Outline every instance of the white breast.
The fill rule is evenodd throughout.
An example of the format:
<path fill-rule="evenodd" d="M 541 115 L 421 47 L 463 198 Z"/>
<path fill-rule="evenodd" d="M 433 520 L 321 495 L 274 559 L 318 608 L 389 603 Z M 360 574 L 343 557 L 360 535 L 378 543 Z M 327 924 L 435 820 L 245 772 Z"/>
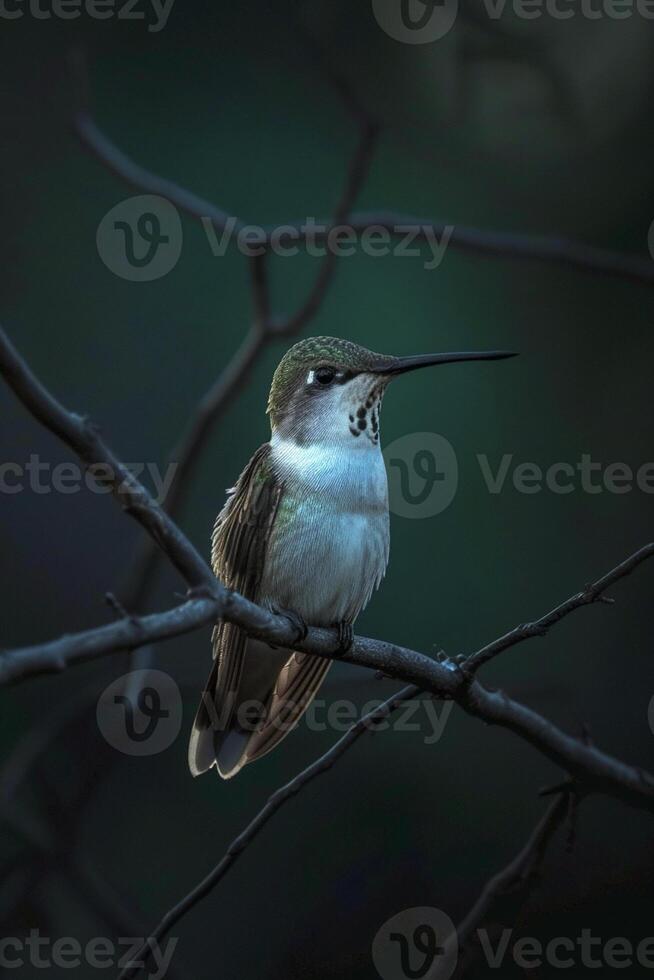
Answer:
<path fill-rule="evenodd" d="M 353 621 L 381 581 L 388 561 L 389 531 L 387 477 L 379 446 L 357 444 L 356 448 L 304 446 L 272 436 L 272 462 L 278 478 L 284 482 L 284 493 L 269 544 L 260 596 L 261 601 L 296 610 L 308 623 L 330 625 L 342 620 Z"/>

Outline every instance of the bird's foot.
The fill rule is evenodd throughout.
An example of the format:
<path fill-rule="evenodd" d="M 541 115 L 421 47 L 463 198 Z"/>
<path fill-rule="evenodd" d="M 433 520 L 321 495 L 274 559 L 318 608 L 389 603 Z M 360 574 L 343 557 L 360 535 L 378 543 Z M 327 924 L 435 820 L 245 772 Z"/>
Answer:
<path fill-rule="evenodd" d="M 308 627 L 304 619 L 296 611 L 284 609 L 277 607 L 272 607 L 271 611 L 287 619 L 296 632 L 294 643 L 302 643 L 308 634 Z"/>
<path fill-rule="evenodd" d="M 351 649 L 353 642 L 354 632 L 352 623 L 345 621 L 341 621 L 333 625 L 337 629 L 338 639 L 338 647 L 336 652 L 339 654 L 345 654 Z"/>

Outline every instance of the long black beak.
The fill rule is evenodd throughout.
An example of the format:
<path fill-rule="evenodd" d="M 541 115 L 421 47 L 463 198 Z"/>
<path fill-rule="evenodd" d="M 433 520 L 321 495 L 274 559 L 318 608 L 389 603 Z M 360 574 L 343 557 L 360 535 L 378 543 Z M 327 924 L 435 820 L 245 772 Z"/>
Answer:
<path fill-rule="evenodd" d="M 424 367 L 463 361 L 500 360 L 517 356 L 517 352 L 501 351 L 481 351 L 477 352 L 455 352 L 435 354 L 418 355 L 385 359 L 372 369 L 375 373 L 394 376 Z"/>

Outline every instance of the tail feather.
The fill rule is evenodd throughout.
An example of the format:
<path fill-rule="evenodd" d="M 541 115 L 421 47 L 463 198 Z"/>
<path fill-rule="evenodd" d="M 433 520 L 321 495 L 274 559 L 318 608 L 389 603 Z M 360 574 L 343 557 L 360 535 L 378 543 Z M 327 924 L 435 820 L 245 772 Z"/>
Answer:
<path fill-rule="evenodd" d="M 216 659 L 195 718 L 189 748 L 189 766 L 193 775 L 198 775 L 215 765 L 222 778 L 231 778 L 245 766 L 271 751 L 297 724 L 313 699 L 329 668 L 331 661 L 288 650 L 272 650 L 264 643 L 244 637 L 241 664 L 220 664 L 220 658 Z M 223 683 L 229 678 L 230 684 Z"/>
<path fill-rule="evenodd" d="M 209 678 L 205 686 L 192 728 L 188 752 L 189 767 L 193 776 L 197 776 L 209 770 L 215 764 L 215 756 L 213 740 L 213 724 L 210 706 L 215 706 L 215 697 L 218 668 L 218 663 L 214 662 Z"/>
<path fill-rule="evenodd" d="M 252 737 L 247 747 L 247 762 L 254 761 L 269 752 L 279 744 L 287 734 L 295 728 L 315 696 L 331 665 L 331 661 L 301 653 L 293 653 L 285 665 L 271 694 L 265 723 Z"/>

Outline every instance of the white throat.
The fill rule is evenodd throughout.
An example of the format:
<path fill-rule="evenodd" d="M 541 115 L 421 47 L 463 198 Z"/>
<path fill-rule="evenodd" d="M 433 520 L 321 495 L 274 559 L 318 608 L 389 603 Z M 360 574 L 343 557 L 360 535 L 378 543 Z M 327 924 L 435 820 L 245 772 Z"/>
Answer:
<path fill-rule="evenodd" d="M 346 431 L 341 440 L 331 442 L 326 445 L 319 443 L 299 444 L 293 440 L 273 433 L 270 444 L 272 449 L 271 460 L 278 477 L 294 489 L 319 496 L 326 505 L 335 505 L 347 510 L 368 510 L 388 509 L 387 476 L 379 442 L 375 443 L 368 439 L 354 438 Z"/>

